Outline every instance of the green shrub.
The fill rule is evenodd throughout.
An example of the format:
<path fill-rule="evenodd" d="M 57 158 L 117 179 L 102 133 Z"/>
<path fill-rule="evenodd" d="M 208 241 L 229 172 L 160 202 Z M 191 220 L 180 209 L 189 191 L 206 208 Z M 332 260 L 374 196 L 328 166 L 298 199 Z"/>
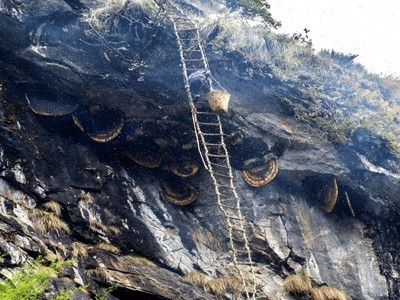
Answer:
<path fill-rule="evenodd" d="M 257 15 L 261 17 L 267 24 L 275 28 L 281 27 L 281 23 L 275 20 L 272 16 L 269 10 L 270 7 L 265 0 L 236 0 L 231 2 L 234 6 L 235 4 L 243 8 L 244 12 L 250 15 Z"/>
<path fill-rule="evenodd" d="M 47 262 L 39 258 L 37 261 L 28 263 L 28 264 L 17 271 L 11 279 L 6 279 L 5 282 L 0 284 L 0 299 L 5 300 L 36 300 L 40 298 L 39 296 L 43 295 L 53 277 L 55 277 L 63 266 L 70 264 L 72 262 L 68 261 L 57 263 L 52 263 L 48 266 L 43 264 Z M 61 298 L 57 300 L 68 299 L 66 298 Z"/>

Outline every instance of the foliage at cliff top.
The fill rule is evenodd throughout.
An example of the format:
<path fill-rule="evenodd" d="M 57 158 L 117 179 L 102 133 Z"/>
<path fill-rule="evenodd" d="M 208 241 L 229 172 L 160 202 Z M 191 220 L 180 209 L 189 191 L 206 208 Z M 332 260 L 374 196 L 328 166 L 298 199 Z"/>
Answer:
<path fill-rule="evenodd" d="M 353 62 L 357 55 L 339 53 L 332 50 L 324 50 L 318 53 L 313 49 L 311 41 L 301 34 L 295 34 L 291 36 L 276 33 L 270 26 L 258 20 L 256 16 L 243 15 L 221 8 L 212 14 L 208 11 L 204 17 L 198 19 L 209 46 L 212 50 L 220 53 L 239 52 L 249 66 L 248 71 L 250 77 L 257 73 L 263 76 L 274 77 L 293 89 L 298 90 L 299 97 L 298 101 L 283 99 L 292 108 L 297 119 L 313 126 L 321 129 L 321 134 L 336 142 L 346 142 L 355 130 L 362 128 L 384 137 L 396 153 L 400 146 L 400 79 L 391 77 L 383 77 L 367 72 L 360 64 Z M 207 7 L 202 10 L 207 12 Z"/>
<path fill-rule="evenodd" d="M 298 33 L 291 36 L 276 33 L 273 28 L 279 26 L 279 22 L 274 20 L 268 10 L 268 4 L 264 1 L 233 0 L 225 1 L 220 0 L 210 1 L 189 0 L 184 1 L 196 9 L 186 11 L 198 23 L 209 50 L 221 55 L 232 53 L 240 53 L 244 63 L 250 65 L 247 69 L 250 77 L 256 74 L 263 76 L 273 77 L 288 86 L 298 91 L 299 99 L 282 99 L 293 111 L 298 120 L 320 129 L 321 134 L 336 142 L 346 142 L 355 130 L 362 128 L 384 137 L 395 151 L 400 148 L 400 82 L 397 78 L 383 77 L 369 73 L 360 65 L 353 61 L 356 55 L 339 53 L 327 50 L 316 53 L 310 40 Z M 116 24 L 110 24 L 110 13 L 115 9 L 120 15 L 127 16 L 126 10 L 142 8 L 154 17 L 154 2 L 150 0 L 107 0 L 102 7 L 88 14 L 86 19 L 103 31 Z"/>

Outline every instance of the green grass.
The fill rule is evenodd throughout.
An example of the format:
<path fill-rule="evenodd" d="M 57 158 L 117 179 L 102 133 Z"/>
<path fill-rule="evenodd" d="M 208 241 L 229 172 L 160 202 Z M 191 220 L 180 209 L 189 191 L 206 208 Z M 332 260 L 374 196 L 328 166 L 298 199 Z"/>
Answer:
<path fill-rule="evenodd" d="M 233 0 L 235 1 L 230 1 L 232 2 L 243 8 L 245 13 L 251 15 L 255 15 L 259 16 L 270 26 L 277 28 L 281 26 L 281 23 L 273 18 L 269 10 L 270 6 L 265 2 L 267 1 L 259 0 Z"/>
<path fill-rule="evenodd" d="M 204 37 L 211 36 L 207 42 L 215 53 L 224 56 L 234 53 L 241 53 L 243 62 L 248 65 L 247 70 L 250 77 L 257 73 L 263 76 L 275 78 L 282 82 L 288 90 L 298 91 L 294 98 L 292 93 L 287 93 L 287 99 L 281 99 L 290 109 L 297 120 L 319 130 L 320 134 L 333 142 L 344 143 L 348 142 L 357 129 L 366 129 L 385 138 L 395 153 L 400 147 L 400 78 L 384 77 L 369 73 L 359 64 L 353 61 L 358 55 L 325 50 L 318 53 L 314 50 L 310 41 L 303 43 L 291 36 L 275 33 L 268 25 L 255 21 L 254 17 L 257 13 L 251 10 L 251 5 L 257 5 L 258 1 L 238 0 L 239 5 L 248 5 L 247 16 L 240 18 L 230 13 L 221 13 L 208 16 L 198 19 Z"/>
<path fill-rule="evenodd" d="M 48 263 L 40 259 L 38 261 L 32 262 L 18 270 L 11 279 L 6 279 L 5 282 L 0 284 L 0 299 L 5 300 L 38 300 L 47 288 L 52 278 L 56 277 L 62 267 L 70 264 L 71 262 L 67 261 L 59 263 L 52 263 L 47 266 L 43 263 Z M 60 300 L 69 299 L 67 298 L 56 298 L 55 299 Z"/>

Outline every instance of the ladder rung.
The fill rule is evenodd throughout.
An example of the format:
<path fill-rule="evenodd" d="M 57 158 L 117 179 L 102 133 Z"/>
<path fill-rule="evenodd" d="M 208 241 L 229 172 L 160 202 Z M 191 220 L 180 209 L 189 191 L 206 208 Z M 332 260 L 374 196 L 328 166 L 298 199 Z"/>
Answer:
<path fill-rule="evenodd" d="M 245 232 L 245 230 L 239 227 L 238 227 L 231 225 L 230 228 L 241 232 Z"/>
<path fill-rule="evenodd" d="M 205 143 L 205 145 L 210 146 L 224 146 L 224 144 L 216 143 Z"/>
<path fill-rule="evenodd" d="M 242 217 L 238 217 L 230 215 L 229 215 L 226 217 L 231 219 L 238 220 L 244 220 L 244 218 Z"/>
<path fill-rule="evenodd" d="M 228 166 L 215 163 L 210 162 L 211 165 L 213 165 L 224 168 L 229 169 L 229 167 Z"/>
<path fill-rule="evenodd" d="M 210 136 L 227 136 L 225 134 L 215 133 L 203 133 L 203 135 Z"/>
<path fill-rule="evenodd" d="M 186 17 L 187 16 L 182 16 L 182 14 L 178 11 L 176 12 L 168 15 L 176 16 L 179 18 L 177 18 L 180 22 L 180 20 L 187 21 L 192 21 L 191 19 Z"/>
<path fill-rule="evenodd" d="M 220 196 L 228 198 L 234 198 L 234 195 L 229 195 L 221 193 L 219 193 L 219 197 Z"/>
<path fill-rule="evenodd" d="M 236 209 L 234 210 L 238 209 L 235 207 L 222 204 L 221 205 L 222 207 L 232 209 Z"/>
<path fill-rule="evenodd" d="M 230 186 L 225 185 L 221 184 L 218 184 L 218 186 L 224 188 L 234 190 L 232 189 L 235 189 Z"/>
<path fill-rule="evenodd" d="M 175 16 L 181 15 L 181 12 L 179 10 L 175 9 L 169 9 L 167 12 L 167 13 L 169 17 L 173 16 L 177 15 Z"/>
<path fill-rule="evenodd" d="M 239 249 L 235 249 L 235 251 L 239 253 L 248 254 L 249 252 L 250 251 Z M 245 243 L 243 240 L 242 243 Z"/>
<path fill-rule="evenodd" d="M 201 52 L 201 50 L 196 50 L 186 49 L 182 49 L 183 52 Z"/>
<path fill-rule="evenodd" d="M 196 111 L 197 114 L 211 115 L 215 115 L 215 113 L 214 112 L 210 112 Z"/>
<path fill-rule="evenodd" d="M 190 23 L 191 25 L 196 27 L 196 24 L 189 18 L 185 16 L 186 17 L 181 17 L 177 20 L 179 24 L 180 23 Z"/>
<path fill-rule="evenodd" d="M 234 179 L 234 177 L 229 175 L 222 174 L 215 172 L 213 172 L 213 174 L 221 177 L 232 179 Z"/>
<path fill-rule="evenodd" d="M 203 61 L 203 59 L 201 58 L 197 59 L 183 59 L 186 61 Z"/>
<path fill-rule="evenodd" d="M 217 123 L 211 123 L 201 122 L 197 121 L 197 122 L 199 125 L 212 126 L 218 126 L 221 124 Z"/>
<path fill-rule="evenodd" d="M 220 158 L 226 158 L 227 156 L 226 155 L 214 154 L 208 154 L 209 157 Z"/>
<path fill-rule="evenodd" d="M 236 242 L 237 243 L 241 243 L 245 244 L 245 241 L 244 240 L 232 237 L 232 241 Z M 239 251 L 241 251 L 240 249 Z"/>
<path fill-rule="evenodd" d="M 196 30 L 196 28 L 177 28 L 177 31 L 187 31 Z"/>
<path fill-rule="evenodd" d="M 192 39 L 180 38 L 181 41 L 195 41 L 193 40 L 198 41 L 197 37 L 196 39 Z"/>

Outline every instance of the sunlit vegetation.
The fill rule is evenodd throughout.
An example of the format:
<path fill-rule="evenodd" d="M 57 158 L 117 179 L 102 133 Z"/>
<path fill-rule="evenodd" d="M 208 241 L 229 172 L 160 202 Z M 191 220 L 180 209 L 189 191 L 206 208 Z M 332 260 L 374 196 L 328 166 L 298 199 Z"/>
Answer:
<path fill-rule="evenodd" d="M 139 255 L 131 255 L 127 257 L 135 262 L 138 262 L 145 263 L 145 264 L 150 266 L 155 267 L 157 266 L 154 262 L 147 258 Z"/>
<path fill-rule="evenodd" d="M 228 277 L 222 277 L 214 279 L 208 281 L 206 286 L 206 290 L 219 297 L 225 294 L 229 293 L 234 295 L 240 293 L 243 289 L 242 283 L 239 278 L 232 276 Z"/>
<path fill-rule="evenodd" d="M 79 196 L 79 200 L 86 201 L 93 201 L 93 199 L 92 195 L 88 192 L 84 192 L 82 191 Z"/>
<path fill-rule="evenodd" d="M 362 66 L 354 61 L 358 54 L 345 54 L 330 50 L 324 50 L 318 53 L 312 48 L 311 41 L 302 39 L 300 32 L 291 36 L 275 33 L 271 27 L 276 27 L 280 24 L 270 16 L 269 6 L 265 0 L 230 0 L 227 5 L 234 9 L 196 0 L 190 0 L 191 4 L 203 11 L 205 15 L 200 15 L 192 11 L 186 11 L 198 23 L 205 41 L 216 54 L 240 53 L 243 62 L 249 65 L 246 70 L 250 78 L 257 72 L 263 76 L 279 79 L 288 88 L 295 88 L 298 92 L 296 96 L 281 97 L 282 102 L 298 121 L 318 129 L 322 136 L 334 142 L 347 143 L 356 129 L 364 128 L 387 139 L 389 145 L 393 150 L 400 149 L 400 81 L 391 77 L 384 78 L 367 72 Z M 158 8 L 153 0 L 105 0 L 98 8 L 87 12 L 82 19 L 87 26 L 87 34 L 101 40 L 106 49 L 116 52 L 120 58 L 131 61 L 132 68 L 138 62 L 133 62 L 126 39 L 129 33 L 121 30 L 121 22 L 128 20 L 130 25 L 138 22 L 147 27 L 139 16 L 141 11 L 153 19 Z M 238 7 L 242 7 L 241 18 L 238 18 Z"/>
<path fill-rule="evenodd" d="M 49 286 L 51 280 L 57 276 L 62 268 L 71 264 L 70 260 L 58 263 L 50 263 L 41 259 L 34 262 L 31 262 L 14 273 L 12 279 L 7 279 L 2 283 L 0 283 L 0 299 L 5 300 L 34 300 L 41 299 L 45 291 Z M 70 299 L 61 296 L 74 293 L 66 290 L 52 298 L 57 300 Z"/>
<path fill-rule="evenodd" d="M 69 234 L 71 231 L 67 223 L 66 223 L 59 217 L 55 213 L 51 212 L 44 211 L 39 209 L 33 209 L 30 214 L 30 218 L 35 222 L 35 227 L 40 233 L 45 234 L 49 232 L 56 232 L 59 236 L 60 232 L 63 232 Z"/>
<path fill-rule="evenodd" d="M 74 259 L 83 260 L 85 260 L 88 256 L 91 249 L 91 246 L 88 245 L 80 242 L 73 242 L 71 246 L 71 254 Z"/>
<path fill-rule="evenodd" d="M 284 281 L 284 287 L 286 291 L 290 294 L 295 295 L 308 295 L 311 293 L 312 287 L 311 278 L 308 276 L 304 274 L 292 274 L 287 277 Z"/>
<path fill-rule="evenodd" d="M 102 250 L 116 254 L 120 253 L 121 252 L 119 248 L 118 247 L 113 245 L 109 243 L 103 242 L 101 242 L 97 244 L 97 248 L 102 249 Z"/>
<path fill-rule="evenodd" d="M 97 268 L 91 269 L 86 271 L 86 275 L 93 278 L 97 278 L 105 282 L 107 282 L 109 279 L 109 275 L 106 268 L 98 267 Z"/>
<path fill-rule="evenodd" d="M 110 225 L 106 225 L 99 221 L 94 219 L 90 220 L 90 229 L 94 231 L 98 231 L 104 233 L 109 233 L 114 235 L 118 235 L 121 233 L 120 229 L 115 226 Z"/>
<path fill-rule="evenodd" d="M 126 39 L 131 36 L 135 26 L 139 23 L 144 26 L 149 25 L 141 17 L 142 12 L 153 16 L 154 18 L 159 6 L 152 0 L 102 0 L 96 9 L 91 9 L 83 15 L 82 24 L 86 27 L 85 32 L 87 36 L 92 38 L 103 46 L 105 51 L 104 55 L 107 60 L 111 60 L 107 51 L 119 58 L 131 64 L 131 68 L 136 68 L 138 63 L 135 59 L 135 55 L 131 52 L 130 45 Z M 136 35 L 138 34 L 136 30 Z"/>
<path fill-rule="evenodd" d="M 43 204 L 42 207 L 46 210 L 53 213 L 58 217 L 62 216 L 61 215 L 61 205 L 57 202 L 53 200 L 52 200 Z"/>
<path fill-rule="evenodd" d="M 393 150 L 400 149 L 400 82 L 399 78 L 383 77 L 369 73 L 355 61 L 357 54 L 347 54 L 325 50 L 317 54 L 309 40 L 303 43 L 297 38 L 299 34 L 293 36 L 278 34 L 273 31 L 266 25 L 249 16 L 240 19 L 234 14 L 222 11 L 203 18 L 198 18 L 203 35 L 213 50 L 222 55 L 228 53 L 241 53 L 243 62 L 248 64 L 247 72 L 250 78 L 256 72 L 268 77 L 279 79 L 288 89 L 293 88 L 298 91 L 295 98 L 289 94 L 287 98 L 282 97 L 282 102 L 298 121 L 318 129 L 321 135 L 334 142 L 346 143 L 357 129 L 364 128 L 387 139 L 389 145 Z"/>
<path fill-rule="evenodd" d="M 254 15 L 259 16 L 263 19 L 266 24 L 275 28 L 281 27 L 281 23 L 273 18 L 269 10 L 270 9 L 270 5 L 264 0 L 233 0 L 228 2 L 234 5 L 237 5 L 243 8 L 244 12 L 250 15 Z"/>
<path fill-rule="evenodd" d="M 189 273 L 184 276 L 187 281 L 205 290 L 207 286 L 208 280 L 207 276 L 203 273 L 198 271 L 194 271 Z"/>
<path fill-rule="evenodd" d="M 346 300 L 348 299 L 345 293 L 341 290 L 337 288 L 329 286 L 324 286 L 319 288 L 311 290 L 311 299 L 314 300 Z"/>
<path fill-rule="evenodd" d="M 218 297 L 222 297 L 224 295 L 228 293 L 234 295 L 241 293 L 243 289 L 242 283 L 240 279 L 234 276 L 221 277 L 213 279 L 209 279 L 206 274 L 198 271 L 194 271 L 189 273 L 184 276 L 187 281 L 201 288 L 205 291 L 213 294 Z"/>

